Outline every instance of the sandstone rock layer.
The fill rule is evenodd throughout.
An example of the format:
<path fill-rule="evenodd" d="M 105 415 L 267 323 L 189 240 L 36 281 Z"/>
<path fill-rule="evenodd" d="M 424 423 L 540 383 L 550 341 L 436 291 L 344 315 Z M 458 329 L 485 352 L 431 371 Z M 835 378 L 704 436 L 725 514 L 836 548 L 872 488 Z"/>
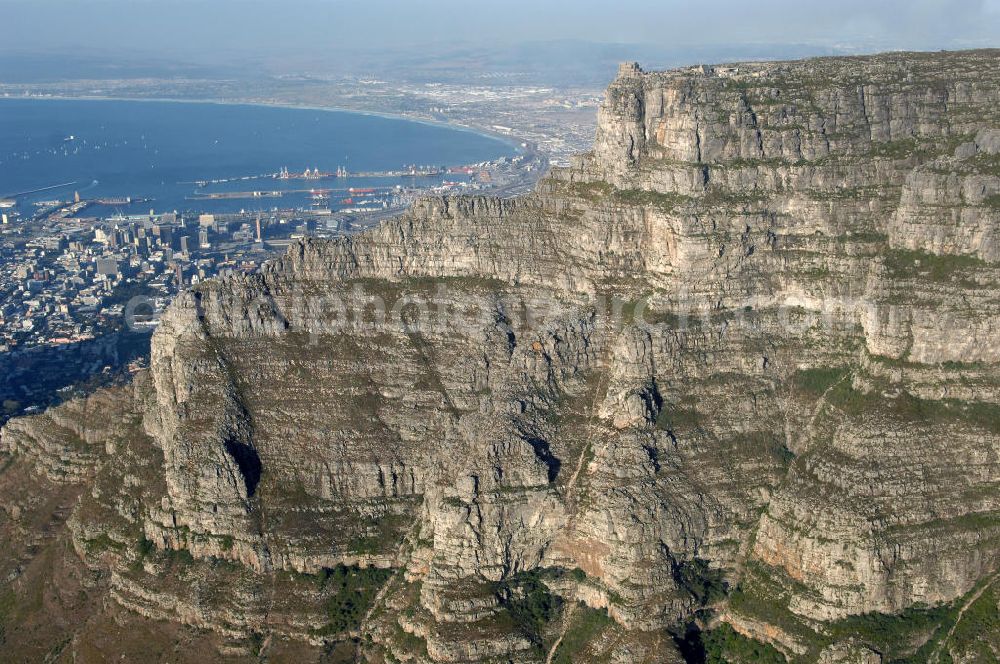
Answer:
<path fill-rule="evenodd" d="M 998 651 L 999 621 L 970 638 L 966 615 L 996 615 L 1000 510 L 1000 52 L 972 51 L 716 66 L 652 73 L 624 64 L 601 106 L 594 150 L 543 179 L 534 194 L 516 199 L 429 198 L 372 231 L 335 241 L 303 240 L 256 273 L 209 282 L 175 300 L 153 339 L 151 368 L 127 391 L 105 393 L 6 425 L 0 444 L 14 464 L 0 475 L 11 492 L 26 477 L 72 502 L 61 539 L 69 551 L 35 575 L 76 560 L 90 595 L 109 597 L 124 615 L 202 631 L 223 656 L 336 656 L 367 661 L 683 661 L 699 648 L 736 652 L 754 641 L 769 656 L 798 661 L 885 661 L 946 655 L 960 662 Z M 6 640 L 31 652 L 21 610 L 10 610 Z M 4 531 L 51 508 L 37 502 L 4 512 Z M 94 643 L 98 627 L 67 629 L 73 644 Z M 14 568 L 7 582 L 22 597 L 24 571 Z"/>

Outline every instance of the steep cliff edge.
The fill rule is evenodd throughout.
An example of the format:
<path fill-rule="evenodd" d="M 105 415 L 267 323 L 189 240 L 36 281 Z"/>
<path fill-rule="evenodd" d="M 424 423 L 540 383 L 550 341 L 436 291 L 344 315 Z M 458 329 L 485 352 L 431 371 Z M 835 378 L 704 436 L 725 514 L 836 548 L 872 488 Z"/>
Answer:
<path fill-rule="evenodd" d="M 226 656 L 384 661 L 700 661 L 706 654 L 736 661 L 824 661 L 977 661 L 1000 648 L 996 584 L 1000 551 L 1000 51 L 971 51 L 703 67 L 650 74 L 624 64 L 601 106 L 594 151 L 549 174 L 527 198 L 429 198 L 370 232 L 332 242 L 304 240 L 254 274 L 212 281 L 176 299 L 153 340 L 151 368 L 131 388 L 10 422 L 0 435 L 0 490 L 16 498 L 0 516 L 0 531 L 23 532 L 51 512 L 54 542 L 14 552 L 0 601 L 0 633 L 13 653 L 46 653 L 26 597 L 63 567 L 78 569 L 83 597 L 111 598 L 88 624 L 56 627 L 62 655 L 115 651 L 101 636 L 112 618 L 172 644 L 181 625 Z M 18 497 L 27 481 L 48 501 Z"/>

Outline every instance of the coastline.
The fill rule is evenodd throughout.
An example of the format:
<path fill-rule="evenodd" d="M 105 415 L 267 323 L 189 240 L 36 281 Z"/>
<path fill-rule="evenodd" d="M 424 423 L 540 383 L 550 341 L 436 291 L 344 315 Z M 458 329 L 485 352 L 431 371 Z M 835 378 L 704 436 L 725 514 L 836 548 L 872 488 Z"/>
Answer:
<path fill-rule="evenodd" d="M 163 97 L 132 97 L 85 95 L 74 96 L 68 95 L 20 95 L 16 96 L 0 96 L 0 103 L 6 100 L 45 101 L 107 101 L 185 104 L 207 104 L 223 106 L 239 106 L 352 114 L 421 124 L 475 134 L 505 144 L 519 154 L 524 152 L 522 144 L 525 140 L 517 136 L 498 133 L 482 127 L 453 122 L 435 120 L 418 116 L 368 110 L 360 110 L 337 106 L 321 106 L 280 102 L 241 100 L 207 99 L 194 99 Z"/>

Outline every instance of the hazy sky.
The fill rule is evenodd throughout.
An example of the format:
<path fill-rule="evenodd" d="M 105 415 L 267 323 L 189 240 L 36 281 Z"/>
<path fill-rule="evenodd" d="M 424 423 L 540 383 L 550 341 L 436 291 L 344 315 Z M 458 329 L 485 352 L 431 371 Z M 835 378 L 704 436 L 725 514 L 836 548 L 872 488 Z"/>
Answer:
<path fill-rule="evenodd" d="M 0 0 L 0 52 L 120 49 L 122 53 L 141 52 L 189 61 L 212 62 L 256 53 L 268 58 L 291 52 L 377 48 L 422 45 L 489 45 L 553 39 L 580 39 L 603 42 L 672 44 L 783 43 L 926 49 L 1000 45 L 1000 0 L 621 0 L 401 0 Z"/>

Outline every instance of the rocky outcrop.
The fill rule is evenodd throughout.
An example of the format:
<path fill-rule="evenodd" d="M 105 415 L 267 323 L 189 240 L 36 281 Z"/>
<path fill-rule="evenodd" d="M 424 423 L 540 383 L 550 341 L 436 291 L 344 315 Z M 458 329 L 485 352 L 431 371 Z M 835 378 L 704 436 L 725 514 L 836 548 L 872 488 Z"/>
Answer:
<path fill-rule="evenodd" d="M 129 398 L 116 391 L 109 391 L 66 403 L 39 415 L 14 419 L 0 430 L 0 454 L 17 455 L 29 458 L 36 470 L 54 483 L 85 484 L 91 479 L 102 458 L 114 453 L 114 447 L 109 442 L 115 430 L 124 426 L 122 421 L 129 406 Z"/>
<path fill-rule="evenodd" d="M 913 170 L 907 177 L 903 187 L 900 204 L 889 228 L 890 243 L 895 247 L 922 251 L 937 255 L 971 256 L 993 262 L 1000 260 L 1000 240 L 997 236 L 1000 219 L 1000 129 L 984 129 L 976 133 L 973 140 L 960 144 L 953 155 L 942 157 Z"/>
<path fill-rule="evenodd" d="M 69 523 L 77 553 L 95 569 L 111 569 L 109 596 L 140 615 L 216 630 L 235 652 L 251 652 L 265 639 L 289 639 L 315 646 L 358 639 L 352 656 L 367 660 L 676 661 L 692 647 L 736 648 L 742 638 L 763 641 L 787 658 L 805 661 L 875 661 L 961 645 L 955 608 L 992 581 L 1000 560 L 1000 333 L 1000 269 L 997 240 L 998 53 L 975 51 L 705 67 L 654 73 L 623 64 L 600 111 L 594 151 L 554 171 L 526 198 L 429 198 L 372 231 L 334 241 L 303 240 L 256 273 L 209 282 L 175 300 L 153 339 L 151 365 L 129 396 L 111 396 L 126 425 L 91 439 L 105 448 L 86 455 L 46 426 L 80 405 L 6 425 L 3 448 L 90 485 Z M 891 621 L 893 641 L 869 621 Z"/>

